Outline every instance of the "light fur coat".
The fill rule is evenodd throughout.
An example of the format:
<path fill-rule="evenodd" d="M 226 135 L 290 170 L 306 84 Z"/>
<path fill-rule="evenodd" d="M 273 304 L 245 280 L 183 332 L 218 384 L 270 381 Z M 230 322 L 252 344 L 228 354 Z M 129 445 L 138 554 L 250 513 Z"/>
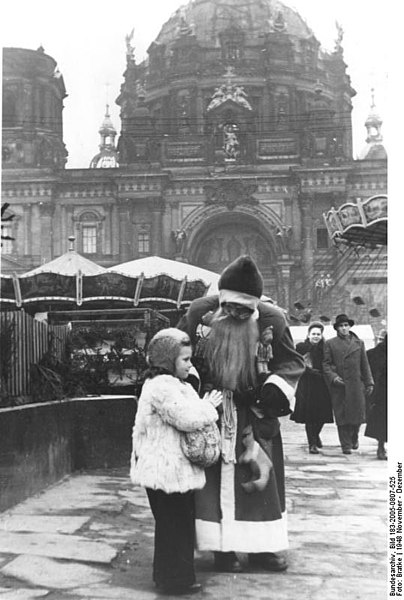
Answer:
<path fill-rule="evenodd" d="M 204 469 L 189 462 L 181 450 L 180 441 L 180 431 L 193 431 L 216 421 L 218 417 L 216 409 L 207 401 L 200 398 L 192 386 L 171 375 L 159 375 L 145 381 L 139 400 L 133 433 L 133 445 L 130 474 L 132 482 L 143 487 L 162 490 L 167 493 L 183 492 L 203 488 L 206 482 Z"/>

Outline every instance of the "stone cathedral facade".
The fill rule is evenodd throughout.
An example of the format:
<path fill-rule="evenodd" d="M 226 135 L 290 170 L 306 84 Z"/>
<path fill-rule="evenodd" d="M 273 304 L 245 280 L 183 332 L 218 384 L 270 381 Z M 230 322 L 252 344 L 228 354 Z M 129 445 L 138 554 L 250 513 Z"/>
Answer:
<path fill-rule="evenodd" d="M 100 128 L 100 152 L 90 160 L 88 169 L 65 169 L 67 151 L 63 142 L 62 110 L 66 89 L 54 59 L 39 50 L 8 48 L 3 50 L 3 98 L 2 201 L 10 204 L 8 212 L 15 215 L 6 228 L 15 239 L 3 245 L 2 272 L 24 272 L 67 251 L 69 235 L 76 238 L 76 251 L 106 267 L 151 254 L 181 260 L 218 272 L 237 256 L 246 252 L 255 258 L 265 279 L 265 293 L 287 308 L 296 299 L 316 303 L 316 293 L 327 277 L 335 286 L 333 311 L 349 310 L 348 299 L 360 290 L 372 304 L 385 303 L 386 257 L 373 247 L 367 250 L 372 267 L 354 268 L 356 257 L 332 246 L 322 215 L 332 207 L 387 192 L 387 158 L 380 131 L 381 121 L 373 103 L 366 123 L 367 139 L 360 159 L 353 160 L 351 114 L 354 91 L 343 57 L 343 30 L 337 30 L 334 50 L 326 53 L 300 15 L 284 4 L 273 0 L 193 0 L 174 13 L 149 47 L 147 60 L 137 63 L 131 34 L 126 37 L 126 69 L 117 99 L 121 120 L 119 136 L 107 112 Z"/>

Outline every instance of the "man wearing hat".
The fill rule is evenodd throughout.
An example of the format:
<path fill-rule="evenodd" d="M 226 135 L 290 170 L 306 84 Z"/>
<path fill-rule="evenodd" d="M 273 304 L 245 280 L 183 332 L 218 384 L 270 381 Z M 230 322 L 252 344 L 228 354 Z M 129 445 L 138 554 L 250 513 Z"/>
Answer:
<path fill-rule="evenodd" d="M 202 380 L 202 393 L 215 387 L 223 392 L 223 402 L 219 408 L 222 443 L 222 453 L 220 462 L 206 470 L 207 485 L 196 494 L 196 536 L 198 550 L 214 551 L 216 570 L 239 573 L 242 569 L 236 552 L 248 553 L 250 567 L 278 571 L 287 569 L 286 558 L 279 553 L 288 547 L 285 504 L 283 451 L 278 417 L 290 414 L 298 381 L 304 370 L 304 359 L 296 352 L 283 312 L 270 303 L 259 301 L 263 291 L 263 277 L 250 256 L 241 256 L 226 267 L 219 280 L 219 295 L 204 297 L 193 301 L 186 316 L 186 328 L 195 347 L 195 363 Z M 255 438 L 271 460 L 271 474 L 263 491 L 246 492 L 242 484 L 252 479 L 249 465 L 239 463 L 238 459 L 245 449 L 243 441 L 252 426 Z M 266 363 L 262 364 L 262 353 L 256 350 L 263 347 L 266 351 Z"/>
<path fill-rule="evenodd" d="M 325 342 L 323 369 L 330 388 L 333 410 L 338 430 L 341 447 L 344 454 L 350 454 L 360 446 L 358 440 L 360 425 L 366 421 L 366 397 L 372 393 L 374 383 L 367 357 L 364 342 L 358 338 L 356 334 L 350 331 L 355 322 L 345 314 L 340 314 L 336 318 L 333 326 L 337 333 L 336 337 L 330 339 Z"/>

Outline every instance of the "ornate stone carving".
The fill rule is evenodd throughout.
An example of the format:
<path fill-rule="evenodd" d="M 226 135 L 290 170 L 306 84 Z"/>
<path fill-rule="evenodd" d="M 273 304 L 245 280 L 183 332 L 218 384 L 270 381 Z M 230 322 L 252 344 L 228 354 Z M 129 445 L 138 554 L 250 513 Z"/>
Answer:
<path fill-rule="evenodd" d="M 248 110 L 253 111 L 251 105 L 247 99 L 247 94 L 243 87 L 234 83 L 235 76 L 233 67 L 228 67 L 225 73 L 225 83 L 216 88 L 209 104 L 207 108 L 207 112 L 211 111 L 229 100 L 230 100 Z"/>
<path fill-rule="evenodd" d="M 258 190 L 258 185 L 254 182 L 243 181 L 241 180 L 229 180 L 213 181 L 206 185 L 204 188 L 206 196 L 205 205 L 225 205 L 229 210 L 233 210 L 238 205 L 243 204 L 258 205 L 258 200 L 252 195 Z"/>

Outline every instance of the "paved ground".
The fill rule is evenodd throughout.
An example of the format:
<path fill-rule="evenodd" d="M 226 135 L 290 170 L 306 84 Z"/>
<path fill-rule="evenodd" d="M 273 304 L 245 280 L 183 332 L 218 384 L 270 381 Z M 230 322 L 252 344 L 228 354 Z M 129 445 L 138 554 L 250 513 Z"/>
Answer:
<path fill-rule="evenodd" d="M 387 596 L 387 546 L 386 542 L 387 488 L 387 462 L 375 460 L 376 441 L 361 437 L 359 450 L 350 456 L 342 454 L 338 445 L 335 425 L 327 425 L 322 436 L 325 448 L 319 456 L 308 454 L 303 427 L 283 418 L 282 427 L 287 468 L 287 487 L 290 546 L 288 571 L 283 573 L 245 573 L 234 575 L 211 572 L 211 554 L 197 554 L 196 567 L 205 590 L 195 597 L 210 600 L 257 599 L 262 600 L 385 600 Z M 0 600 L 30 600 L 41 598 L 53 600 L 152 600 L 158 597 L 151 583 L 151 572 L 154 525 L 144 491 L 131 486 L 126 471 L 82 472 L 66 479 L 38 495 L 0 515 Z"/>

